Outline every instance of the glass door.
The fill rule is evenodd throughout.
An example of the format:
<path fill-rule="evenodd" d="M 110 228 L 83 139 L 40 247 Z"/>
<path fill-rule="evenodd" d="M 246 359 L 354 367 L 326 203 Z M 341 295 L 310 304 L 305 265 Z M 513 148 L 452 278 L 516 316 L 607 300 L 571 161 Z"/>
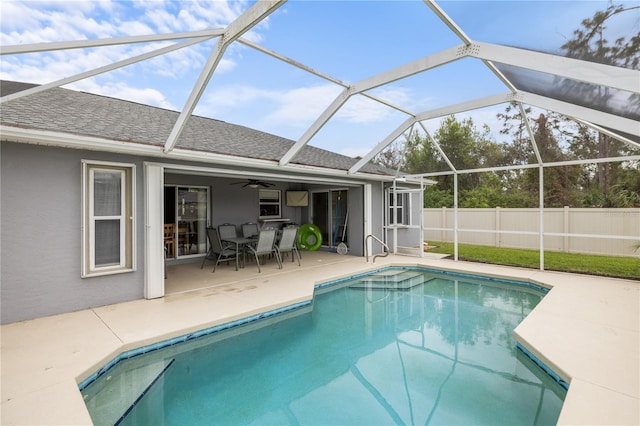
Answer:
<path fill-rule="evenodd" d="M 322 235 L 323 242 L 323 246 L 331 247 L 335 247 L 342 242 L 348 245 L 347 238 L 348 200 L 348 190 L 329 190 L 331 191 L 312 192 L 312 212 L 311 217 L 312 223 L 318 227 Z"/>
<path fill-rule="evenodd" d="M 169 186 L 165 188 L 165 240 L 170 237 L 173 232 L 172 246 L 175 248 L 172 253 L 168 253 L 168 257 L 180 257 L 193 255 L 206 254 L 207 250 L 206 230 L 208 214 L 209 196 L 209 191 L 208 187 Z"/>
<path fill-rule="evenodd" d="M 331 192 L 331 197 L 332 203 L 331 214 L 332 234 L 331 247 L 337 247 L 342 242 L 348 245 L 347 236 L 348 204 L 348 191 L 344 190 L 335 190 Z"/>
<path fill-rule="evenodd" d="M 323 245 L 327 245 L 329 238 L 330 223 L 329 222 L 330 217 L 329 212 L 329 192 L 312 192 L 312 204 L 311 223 L 318 227 L 321 233 Z"/>

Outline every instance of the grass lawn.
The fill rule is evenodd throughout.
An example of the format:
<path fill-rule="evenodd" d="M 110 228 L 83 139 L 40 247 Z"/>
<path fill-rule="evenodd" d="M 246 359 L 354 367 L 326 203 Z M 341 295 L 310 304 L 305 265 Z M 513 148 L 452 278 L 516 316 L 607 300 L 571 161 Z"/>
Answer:
<path fill-rule="evenodd" d="M 545 270 L 581 273 L 640 280 L 640 259 L 636 257 L 617 257 L 546 251 L 544 255 Z M 540 256 L 538 250 L 515 249 L 463 244 L 458 245 L 458 258 L 462 260 L 539 269 Z M 432 253 L 454 254 L 454 247 L 453 243 L 429 241 L 429 245 L 437 247 L 425 250 Z"/>

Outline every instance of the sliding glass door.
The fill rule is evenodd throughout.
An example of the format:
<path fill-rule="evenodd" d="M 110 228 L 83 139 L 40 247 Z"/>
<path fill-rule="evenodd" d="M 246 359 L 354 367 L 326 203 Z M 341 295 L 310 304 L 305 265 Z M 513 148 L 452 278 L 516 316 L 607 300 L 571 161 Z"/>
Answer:
<path fill-rule="evenodd" d="M 165 186 L 165 244 L 169 238 L 174 248 L 173 253 L 167 253 L 168 257 L 181 257 L 201 254 L 205 254 L 207 250 L 206 231 L 209 201 L 209 187 L 175 186 Z"/>
<path fill-rule="evenodd" d="M 348 202 L 348 191 L 343 189 L 341 190 L 336 190 L 312 192 L 312 213 L 311 215 L 312 223 L 318 227 L 322 235 L 323 243 L 322 245 L 328 247 L 336 247 L 339 243 L 343 242 L 348 244 L 347 238 Z"/>

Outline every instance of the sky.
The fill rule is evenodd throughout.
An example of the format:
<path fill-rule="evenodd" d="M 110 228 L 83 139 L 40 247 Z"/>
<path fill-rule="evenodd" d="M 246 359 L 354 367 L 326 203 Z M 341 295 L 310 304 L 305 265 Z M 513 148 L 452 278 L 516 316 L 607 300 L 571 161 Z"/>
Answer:
<path fill-rule="evenodd" d="M 372 1 L 317 1 L 289 0 L 242 37 L 343 82 L 354 83 L 382 72 L 461 44 L 461 40 L 448 29 L 423 2 L 418 0 Z M 0 4 L 0 46 L 103 38 L 224 28 L 254 3 L 242 0 L 122 1 L 24 1 L 2 0 Z M 297 141 L 341 91 L 343 87 L 285 63 L 243 44 L 235 43 L 227 48 L 195 110 L 196 114 L 250 127 Z M 606 8 L 606 1 L 440 1 L 439 5 L 472 40 L 556 52 L 583 20 Z M 64 87 L 179 111 L 183 108 L 192 88 L 215 45 L 214 39 L 172 53 L 70 84 Z M 466 58 L 376 89 L 371 93 L 410 112 L 415 113 L 508 91 L 503 84 L 478 60 Z M 0 78 L 39 84 L 47 83 L 168 45 L 174 42 L 155 42 L 50 52 L 0 56 Z M 405 114 L 359 95 L 350 99 L 310 141 L 311 145 L 354 157 L 364 155 L 409 117 Z M 503 106 L 457 115 L 462 118 L 471 117 L 479 128 L 486 123 L 497 140 L 500 128 L 496 113 L 505 111 Z M 636 11 L 610 23 L 612 34 L 628 36 L 639 31 L 640 14 Z M 437 129 L 440 119 L 426 123 L 430 131 Z"/>

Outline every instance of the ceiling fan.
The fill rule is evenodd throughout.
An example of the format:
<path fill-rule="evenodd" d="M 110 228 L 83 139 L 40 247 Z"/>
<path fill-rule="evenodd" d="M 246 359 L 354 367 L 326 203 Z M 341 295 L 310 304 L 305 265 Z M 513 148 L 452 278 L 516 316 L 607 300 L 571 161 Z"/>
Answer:
<path fill-rule="evenodd" d="M 242 187 L 243 188 L 247 187 L 252 188 L 267 188 L 275 186 L 275 184 L 255 179 L 247 179 L 247 181 L 235 182 L 234 182 L 229 185 L 234 185 L 243 184 Z"/>

